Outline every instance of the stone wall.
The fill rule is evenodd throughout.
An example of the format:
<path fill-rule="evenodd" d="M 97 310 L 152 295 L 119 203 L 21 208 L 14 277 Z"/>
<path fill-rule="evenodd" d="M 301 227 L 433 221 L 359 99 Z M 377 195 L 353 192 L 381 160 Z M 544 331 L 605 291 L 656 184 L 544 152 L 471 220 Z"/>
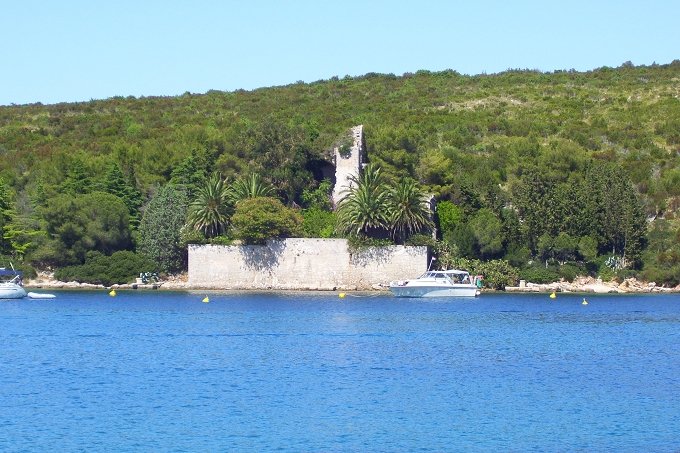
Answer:
<path fill-rule="evenodd" d="M 363 126 L 359 125 L 351 128 L 351 135 L 352 145 L 349 153 L 345 155 L 341 153 L 339 148 L 334 148 L 334 158 L 336 170 L 336 180 L 332 195 L 333 203 L 335 206 L 342 197 L 345 190 L 349 188 L 350 184 L 349 178 L 352 176 L 357 177 L 361 172 L 364 160 L 364 149 Z"/>
<path fill-rule="evenodd" d="M 428 257 L 427 247 L 399 246 L 373 247 L 353 252 L 348 249 L 347 239 L 310 239 L 294 238 L 269 242 L 264 246 L 240 246 L 190 245 L 188 251 L 188 287 L 193 288 L 224 289 L 326 290 L 363 290 L 374 289 L 393 280 L 402 280 L 416 277 L 427 269 Z"/>

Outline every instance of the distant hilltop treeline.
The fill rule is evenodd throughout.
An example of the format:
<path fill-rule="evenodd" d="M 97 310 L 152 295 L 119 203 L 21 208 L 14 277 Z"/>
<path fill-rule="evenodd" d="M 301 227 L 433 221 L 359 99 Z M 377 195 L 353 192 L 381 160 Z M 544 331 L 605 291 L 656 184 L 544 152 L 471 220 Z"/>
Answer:
<path fill-rule="evenodd" d="M 514 252 L 526 260 L 556 261 L 585 260 L 576 250 L 558 258 L 559 253 L 541 253 L 538 239 L 542 234 L 555 239 L 564 231 L 576 239 L 594 234 L 568 206 L 578 206 L 576 192 L 568 192 L 567 187 L 588 188 L 588 174 L 602 187 L 612 175 L 623 182 L 621 188 L 613 187 L 612 199 L 629 196 L 624 187 L 631 187 L 641 215 L 650 221 L 636 252 L 637 269 L 656 267 L 672 269 L 680 260 L 676 219 L 680 204 L 680 60 L 665 65 L 605 67 L 586 72 L 517 70 L 471 76 L 451 71 L 419 71 L 398 76 L 374 73 L 277 87 L 164 97 L 119 97 L 75 103 L 0 106 L 0 171 L 4 217 L 4 253 L 50 265 L 60 249 L 54 243 L 48 251 L 46 244 L 72 227 L 75 237 L 86 227 L 59 218 L 53 208 L 81 195 L 108 191 L 123 200 L 129 210 L 131 234 L 126 248 L 135 249 L 135 230 L 151 198 L 168 183 L 185 188 L 189 199 L 211 174 L 218 173 L 229 181 L 256 172 L 277 189 L 277 196 L 286 206 L 305 207 L 312 192 L 328 173 L 322 170 L 332 162 L 332 147 L 341 146 L 350 127 L 363 123 L 368 159 L 390 180 L 412 177 L 424 190 L 455 206 L 450 225 L 450 241 L 461 255 L 485 259 L 511 258 Z M 480 210 L 488 210 L 499 223 L 498 243 L 478 236 L 473 219 Z M 598 256 L 605 256 L 604 248 L 619 240 L 602 237 L 594 238 Z M 615 234 L 636 237 L 642 230 L 632 226 L 620 226 Z M 83 247 L 109 254 L 114 251 L 91 241 Z M 616 168 L 610 175 L 592 169 L 601 167 Z M 35 239 L 17 239 L 32 231 Z M 643 258 L 653 250 L 655 258 Z M 567 223 L 567 214 L 576 220 Z"/>

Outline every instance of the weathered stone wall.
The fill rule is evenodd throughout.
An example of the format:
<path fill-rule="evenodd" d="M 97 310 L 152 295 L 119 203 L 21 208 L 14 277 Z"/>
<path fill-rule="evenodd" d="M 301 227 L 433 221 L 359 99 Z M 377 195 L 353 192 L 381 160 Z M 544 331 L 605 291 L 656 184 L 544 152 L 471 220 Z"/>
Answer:
<path fill-rule="evenodd" d="M 294 238 L 269 242 L 264 246 L 240 246 L 190 245 L 188 251 L 188 285 L 192 288 L 237 289 L 318 290 L 365 290 L 388 284 L 391 280 L 403 280 L 420 275 L 427 267 L 427 247 L 393 246 L 368 248 L 352 253 L 345 239 L 308 239 Z"/>
<path fill-rule="evenodd" d="M 349 178 L 352 176 L 357 177 L 360 173 L 362 169 L 364 153 L 363 125 L 352 127 L 351 131 L 352 143 L 350 153 L 346 155 L 342 155 L 339 148 L 334 148 L 334 157 L 336 169 L 336 182 L 332 194 L 333 204 L 336 205 L 343 196 L 343 192 L 349 188 L 350 184 Z"/>

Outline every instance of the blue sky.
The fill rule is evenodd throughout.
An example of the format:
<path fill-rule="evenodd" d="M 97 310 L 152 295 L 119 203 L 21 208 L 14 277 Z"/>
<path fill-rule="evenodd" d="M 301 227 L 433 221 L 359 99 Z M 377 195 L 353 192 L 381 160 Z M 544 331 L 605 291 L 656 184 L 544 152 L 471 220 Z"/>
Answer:
<path fill-rule="evenodd" d="M 151 96 L 255 88 L 376 72 L 401 74 L 422 69 L 435 70 L 452 69 L 465 74 L 496 73 L 510 68 L 587 70 L 631 61 L 636 65 L 657 63 L 664 64 L 680 58 L 680 2 L 668 0 L 626 1 L 539 1 L 527 0 L 487 1 L 404 1 L 244 0 L 240 1 L 222 0 L 118 0 L 114 1 L 78 0 L 0 0 L 0 105 L 84 101 L 118 96 Z"/>

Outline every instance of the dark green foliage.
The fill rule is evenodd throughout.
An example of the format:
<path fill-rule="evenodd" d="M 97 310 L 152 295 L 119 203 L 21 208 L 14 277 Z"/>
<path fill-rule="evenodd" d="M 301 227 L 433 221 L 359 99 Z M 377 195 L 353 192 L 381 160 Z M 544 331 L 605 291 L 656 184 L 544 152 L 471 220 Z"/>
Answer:
<path fill-rule="evenodd" d="M 205 152 L 200 153 L 193 149 L 190 155 L 184 158 L 178 165 L 174 167 L 171 174 L 170 183 L 182 189 L 187 193 L 189 197 L 193 196 L 198 188 L 206 178 L 209 169 L 208 158 Z"/>
<path fill-rule="evenodd" d="M 234 215 L 232 216 L 233 236 L 247 244 L 264 244 L 267 239 L 278 238 L 298 237 L 302 235 L 302 216 L 296 211 L 283 205 L 279 200 L 269 197 L 245 198 L 236 204 Z"/>
<path fill-rule="evenodd" d="M 228 193 L 231 203 L 236 204 L 237 202 L 247 198 L 266 197 L 270 197 L 274 195 L 275 190 L 273 186 L 267 182 L 257 173 L 251 173 L 250 175 L 238 179 L 231 185 L 229 193 Z"/>
<path fill-rule="evenodd" d="M 315 208 L 328 211 L 332 208 L 331 196 L 332 188 L 332 183 L 327 179 L 325 179 L 319 183 L 317 187 L 313 189 L 303 189 L 301 200 L 304 208 Z"/>
<path fill-rule="evenodd" d="M 336 222 L 336 216 L 334 212 L 321 209 L 317 207 L 313 207 L 302 211 L 303 222 L 302 227 L 305 237 L 316 238 L 328 238 L 332 237 L 335 230 Z"/>
<path fill-rule="evenodd" d="M 229 221 L 229 217 L 233 209 L 229 194 L 229 189 L 224 180 L 220 174 L 214 174 L 196 189 L 196 196 L 189 206 L 187 223 L 190 228 L 201 232 L 205 237 L 210 238 L 217 236 L 225 232 Z"/>
<path fill-rule="evenodd" d="M 482 208 L 473 216 L 469 223 L 469 227 L 473 234 L 479 256 L 484 259 L 491 259 L 499 256 L 503 249 L 502 224 L 499 218 L 489 208 Z"/>
<path fill-rule="evenodd" d="M 371 164 L 367 166 L 361 174 L 357 177 L 353 175 L 350 178 L 350 187 L 343 193 L 343 197 L 338 204 L 337 210 L 338 218 L 337 228 L 340 233 L 351 236 L 365 235 L 369 237 L 382 234 L 388 234 L 390 222 L 389 215 L 389 194 L 380 168 Z"/>
<path fill-rule="evenodd" d="M 337 208 L 338 219 L 336 224 L 339 233 L 349 236 L 366 236 L 380 239 L 390 235 L 403 245 L 410 235 L 435 227 L 431 217 L 429 199 L 413 180 L 408 178 L 401 180 L 395 184 L 388 184 L 381 172 L 381 168 L 370 163 L 359 176 L 350 176 L 350 188 L 345 190 Z"/>
<path fill-rule="evenodd" d="M 645 253 L 645 265 L 642 272 L 642 276 L 646 280 L 655 282 L 660 285 L 672 286 L 676 286 L 680 284 L 680 228 L 676 227 L 670 222 L 666 220 L 661 220 L 656 222 L 654 226 L 649 233 L 649 244 Z"/>
<path fill-rule="evenodd" d="M 151 200 L 146 208 L 139 228 L 140 236 L 137 251 L 151 258 L 160 272 L 177 272 L 186 268 L 186 248 L 181 246 L 181 231 L 186 221 L 188 202 L 186 192 L 182 189 L 170 184 L 159 189 L 157 193 Z"/>
<path fill-rule="evenodd" d="M 474 259 L 473 260 L 461 258 L 455 260 L 451 263 L 453 268 L 464 269 L 468 270 L 471 275 L 483 275 L 484 287 L 499 290 L 504 290 L 506 286 L 512 286 L 516 285 L 519 279 L 519 275 L 517 269 L 512 266 L 505 260 L 496 260 L 482 261 Z"/>
<path fill-rule="evenodd" d="M 73 281 L 104 285 L 121 284 L 133 282 L 142 272 L 154 272 L 156 268 L 154 262 L 146 256 L 129 251 L 118 251 L 108 256 L 98 252 L 89 252 L 84 263 L 80 265 L 70 266 L 59 268 L 55 273 L 55 278 L 61 281 Z"/>
<path fill-rule="evenodd" d="M 51 241 L 44 245 L 44 250 L 41 256 L 44 263 L 59 266 L 67 264 L 78 264 L 83 262 L 88 251 L 97 251 L 108 255 L 115 251 L 128 248 L 132 246 L 130 233 L 128 208 L 121 199 L 114 195 L 101 192 L 94 192 L 81 195 L 60 195 L 52 199 L 50 203 L 40 211 L 45 222 L 47 231 Z"/>
<path fill-rule="evenodd" d="M 533 266 L 521 269 L 519 273 L 519 278 L 528 282 L 540 284 L 545 284 L 554 282 L 559 280 L 559 275 L 557 271 L 553 269 L 546 268 L 545 266 Z"/>
<path fill-rule="evenodd" d="M 415 181 L 409 178 L 401 180 L 394 185 L 387 188 L 388 196 L 388 205 L 389 227 L 392 235 L 400 244 L 404 244 L 407 238 L 413 234 L 426 230 L 431 230 L 434 226 L 432 219 L 431 221 L 432 213 L 430 209 L 429 197 L 420 189 Z"/>
<path fill-rule="evenodd" d="M 12 248 L 10 243 L 5 236 L 4 231 L 11 221 L 14 215 L 13 210 L 13 201 L 9 191 L 9 188 L 3 179 L 0 177 L 0 232 L 4 232 L 0 238 L 0 253 L 12 253 Z"/>
<path fill-rule="evenodd" d="M 442 235 L 450 231 L 452 231 L 463 221 L 464 213 L 462 208 L 447 200 L 444 200 L 436 204 L 436 211 L 440 232 Z"/>
<path fill-rule="evenodd" d="M 464 216 L 442 227 L 442 236 L 468 256 L 520 256 L 519 250 L 538 254 L 537 240 L 544 234 L 556 239 L 562 232 L 574 238 L 592 237 L 599 255 L 612 253 L 625 258 L 627 267 L 647 267 L 665 259 L 646 253 L 645 217 L 668 220 L 677 226 L 680 213 L 680 128 L 677 89 L 680 67 L 676 62 L 666 65 L 602 68 L 587 72 L 559 71 L 553 73 L 513 70 L 491 75 L 467 76 L 451 71 L 421 71 L 401 77 L 376 74 L 254 90 L 168 97 L 116 98 L 72 104 L 0 106 L 0 174 L 13 194 L 19 194 L 13 205 L 21 225 L 41 225 L 35 208 L 53 205 L 61 193 L 76 197 L 98 190 L 110 179 L 112 187 L 122 187 L 109 166 L 115 161 L 129 187 L 140 191 L 146 204 L 155 190 L 171 181 L 193 192 L 209 174 L 218 171 L 233 180 L 257 170 L 287 204 L 309 207 L 301 198 L 327 176 L 333 144 L 353 125 L 364 123 L 369 159 L 382 168 L 388 184 L 406 177 L 417 179 L 427 191 L 461 209 Z M 35 236 L 35 249 L 27 249 L 26 258 L 43 264 L 73 253 L 60 242 Z M 501 222 L 501 252 L 490 236 L 468 226 L 479 209 L 489 209 Z M 139 204 L 117 188 L 105 189 L 123 199 L 134 227 Z M 575 259 L 594 262 L 591 243 L 587 251 L 580 246 Z M 84 233 L 74 227 L 71 242 Z"/>
<path fill-rule="evenodd" d="M 568 263 L 568 264 L 559 265 L 557 268 L 557 272 L 560 278 L 566 281 L 572 282 L 576 277 L 585 275 L 589 274 L 585 266 L 580 266 L 576 264 L 572 264 Z"/>
<path fill-rule="evenodd" d="M 112 163 L 109 168 L 104 180 L 102 191 L 115 195 L 121 199 L 127 207 L 129 212 L 131 229 L 136 229 L 139 224 L 139 210 L 142 205 L 143 201 L 142 195 L 133 184 L 129 182 L 123 174 L 118 164 Z"/>

